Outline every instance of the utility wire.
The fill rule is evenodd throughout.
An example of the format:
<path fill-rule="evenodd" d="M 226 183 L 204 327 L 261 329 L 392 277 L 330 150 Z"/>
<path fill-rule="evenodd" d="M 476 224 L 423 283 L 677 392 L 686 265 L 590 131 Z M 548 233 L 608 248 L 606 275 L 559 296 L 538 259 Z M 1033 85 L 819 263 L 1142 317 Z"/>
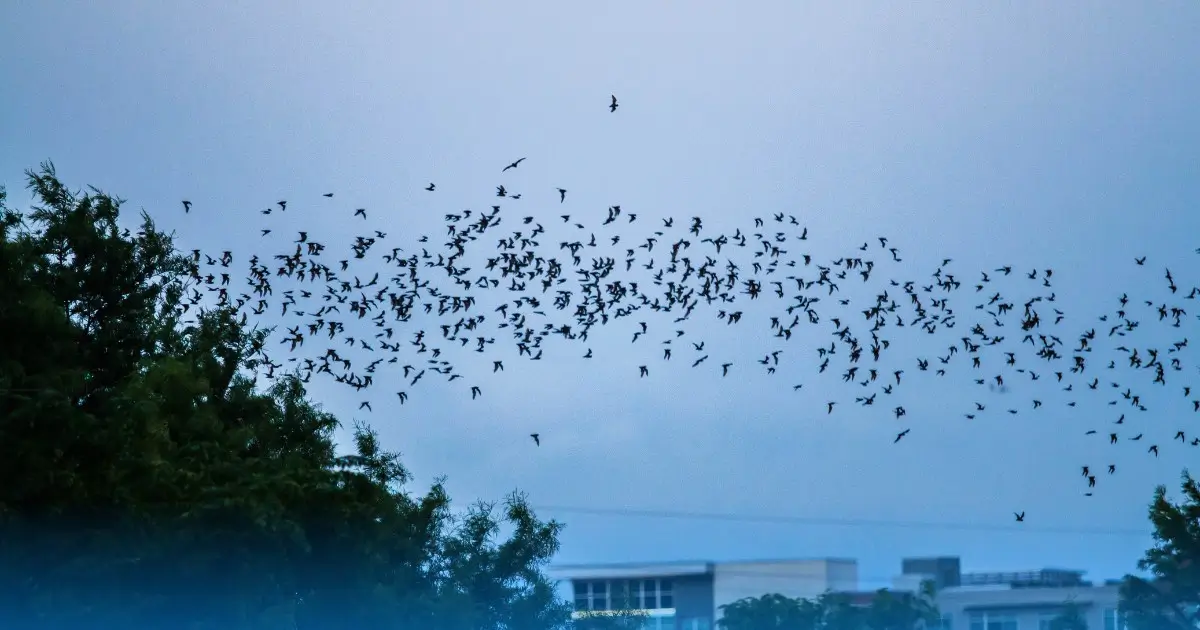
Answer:
<path fill-rule="evenodd" d="M 1060 527 L 1041 526 L 1022 522 L 1007 526 L 976 523 L 893 520 L 875 520 L 848 518 L 828 518 L 779 515 L 747 514 L 670 510 L 661 510 L 550 505 L 533 506 L 538 511 L 587 514 L 617 517 L 658 518 L 696 520 L 777 523 L 807 525 L 957 530 L 972 531 L 987 531 L 1009 533 L 1036 533 L 1074 535 L 1099 535 L 1137 537 L 1150 537 L 1150 530 L 1104 528 Z"/>

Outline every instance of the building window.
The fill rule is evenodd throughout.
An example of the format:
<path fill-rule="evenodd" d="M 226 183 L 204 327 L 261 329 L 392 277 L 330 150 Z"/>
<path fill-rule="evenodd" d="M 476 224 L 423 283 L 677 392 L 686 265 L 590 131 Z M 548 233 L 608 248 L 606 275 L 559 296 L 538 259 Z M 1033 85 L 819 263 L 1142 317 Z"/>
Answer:
<path fill-rule="evenodd" d="M 1117 609 L 1109 608 L 1104 610 L 1103 618 L 1104 624 L 1104 630 L 1126 630 L 1126 625 L 1125 621 L 1122 617 Z"/>
<path fill-rule="evenodd" d="M 1055 613 L 1041 613 L 1038 618 L 1038 630 L 1054 630 L 1053 622 L 1057 619 L 1059 615 Z"/>
<path fill-rule="evenodd" d="M 941 614 L 940 617 L 939 626 L 940 630 L 953 630 L 953 623 L 952 616 L 948 614 Z"/>
<path fill-rule="evenodd" d="M 970 616 L 970 630 L 1019 630 L 1018 622 L 1016 616 L 1008 613 L 986 612 L 972 613 Z"/>
<path fill-rule="evenodd" d="M 591 610 L 595 610 L 602 611 L 611 609 L 609 604 L 608 589 L 608 583 L 604 581 L 595 581 L 591 583 L 592 587 L 591 596 Z"/>
<path fill-rule="evenodd" d="M 657 601 L 657 581 L 653 579 L 640 580 L 639 605 L 641 609 L 654 609 L 658 608 Z"/>
<path fill-rule="evenodd" d="M 604 581 L 576 581 L 574 585 L 574 599 L 576 611 L 601 611 L 610 610 L 608 592 L 608 584 Z"/>
<path fill-rule="evenodd" d="M 671 581 L 667 579 L 642 579 L 629 582 L 629 600 L 632 607 L 645 610 L 666 609 L 674 607 Z"/>
<path fill-rule="evenodd" d="M 589 594 L 589 583 L 584 581 L 576 581 L 573 583 L 574 595 L 574 607 L 575 611 L 585 611 L 590 609 Z"/>
<path fill-rule="evenodd" d="M 674 607 L 672 584 L 669 579 L 635 579 L 614 581 L 594 580 L 582 580 L 573 582 L 574 596 L 574 606 L 576 611 L 606 611 L 632 609 L 653 610 L 669 609 Z"/>
<path fill-rule="evenodd" d="M 640 608 L 639 585 L 640 580 L 622 580 L 611 583 L 610 600 L 610 605 L 613 610 L 621 610 L 636 609 Z"/>
<path fill-rule="evenodd" d="M 707 618 L 691 618 L 680 621 L 679 630 L 711 630 L 711 625 Z"/>

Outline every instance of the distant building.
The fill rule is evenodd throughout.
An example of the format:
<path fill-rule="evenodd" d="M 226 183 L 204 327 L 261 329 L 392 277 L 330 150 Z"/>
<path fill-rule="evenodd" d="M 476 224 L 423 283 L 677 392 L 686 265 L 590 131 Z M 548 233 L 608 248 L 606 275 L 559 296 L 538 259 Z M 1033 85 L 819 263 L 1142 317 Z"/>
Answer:
<path fill-rule="evenodd" d="M 811 559 L 714 563 L 701 561 L 652 564 L 624 564 L 556 566 L 549 573 L 550 577 L 570 582 L 576 617 L 622 609 L 643 610 L 648 616 L 647 630 L 709 630 L 714 627 L 721 606 L 745 598 L 777 593 L 790 597 L 814 598 L 827 591 L 853 590 L 857 585 L 857 561 L 845 559 Z"/>
<path fill-rule="evenodd" d="M 1048 630 L 1053 619 L 1061 614 L 1068 605 L 1076 605 L 1091 630 L 1123 630 L 1124 625 L 1118 613 L 1119 597 L 1119 581 L 1110 581 L 1098 585 L 1083 579 L 1083 572 L 1058 569 L 1044 569 L 1039 571 L 992 573 L 957 573 L 946 571 L 939 576 L 930 566 L 905 562 L 902 575 L 897 581 L 922 577 L 934 580 L 938 585 L 937 605 L 942 615 L 942 630 Z M 943 570 L 952 562 L 957 564 L 958 558 L 932 559 Z"/>
<path fill-rule="evenodd" d="M 549 572 L 552 578 L 570 582 L 576 617 L 629 609 L 647 613 L 647 630 L 711 630 L 720 615 L 720 607 L 744 598 L 776 593 L 795 598 L 815 598 L 828 591 L 850 594 L 857 603 L 869 603 L 875 591 L 858 591 L 857 562 L 848 558 L 735 562 L 691 562 L 557 566 Z M 915 593 L 924 581 L 932 581 L 937 589 L 937 604 L 942 614 L 941 630 L 1048 630 L 1049 624 L 1069 603 L 1077 606 L 1092 630 L 1124 630 L 1118 613 L 1119 583 L 1114 580 L 1097 585 L 1082 579 L 1083 572 L 1058 569 L 1005 573 L 961 573 L 959 557 L 905 558 L 890 590 Z"/>

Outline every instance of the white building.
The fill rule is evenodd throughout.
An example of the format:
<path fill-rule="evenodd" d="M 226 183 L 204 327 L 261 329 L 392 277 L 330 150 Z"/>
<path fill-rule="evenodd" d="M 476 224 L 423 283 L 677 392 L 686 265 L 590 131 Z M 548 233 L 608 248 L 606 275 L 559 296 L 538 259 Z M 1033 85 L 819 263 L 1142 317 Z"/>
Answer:
<path fill-rule="evenodd" d="M 828 591 L 857 593 L 860 601 L 869 601 L 871 593 L 858 592 L 858 573 L 855 559 L 820 559 L 729 562 L 691 562 L 555 566 L 549 577 L 569 582 L 577 617 L 623 609 L 643 611 L 647 616 L 647 630 L 712 630 L 723 606 L 744 598 L 776 593 L 794 598 L 815 598 Z M 1079 608 L 1092 630 L 1124 630 L 1118 616 L 1119 586 L 1115 580 L 1096 585 L 1082 579 L 1082 572 L 1051 569 L 1016 573 L 961 573 L 959 557 L 904 559 L 901 574 L 893 580 L 893 590 L 913 592 L 927 579 L 938 587 L 937 605 L 942 613 L 941 630 L 1048 630 L 1049 624 L 1069 603 Z"/>
<path fill-rule="evenodd" d="M 599 613 L 624 608 L 643 611 L 648 615 L 648 628 L 655 630 L 710 630 L 719 616 L 720 607 L 744 598 L 776 593 L 795 598 L 814 598 L 827 591 L 854 590 L 857 586 L 857 561 L 845 559 L 810 559 L 801 560 L 744 561 L 719 563 L 699 561 L 694 562 L 557 566 L 550 570 L 549 577 L 570 582 L 576 616 Z"/>

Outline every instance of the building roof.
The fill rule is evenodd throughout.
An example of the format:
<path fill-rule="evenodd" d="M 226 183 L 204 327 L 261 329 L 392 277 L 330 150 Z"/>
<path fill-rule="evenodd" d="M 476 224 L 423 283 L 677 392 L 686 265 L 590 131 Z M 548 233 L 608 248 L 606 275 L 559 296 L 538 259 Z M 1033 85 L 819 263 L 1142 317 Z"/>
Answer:
<path fill-rule="evenodd" d="M 671 562 L 644 563 L 575 564 L 550 566 L 546 573 L 550 578 L 560 580 L 597 579 L 701 575 L 710 574 L 713 570 L 713 563 L 704 561 L 673 561 Z"/>
<path fill-rule="evenodd" d="M 1024 587 L 1052 587 L 1085 586 L 1090 584 L 1082 579 L 1084 571 L 1058 569 L 1043 569 L 1035 571 L 1005 572 L 978 572 L 961 574 L 961 586 L 1006 585 L 1017 588 Z"/>
<path fill-rule="evenodd" d="M 633 578 L 638 577 L 658 577 L 712 574 L 718 566 L 731 565 L 757 565 L 764 566 L 806 563 L 844 563 L 857 564 L 857 560 L 845 558 L 804 558 L 800 559 L 737 560 L 717 562 L 701 560 L 656 562 L 649 563 L 643 562 L 553 565 L 546 572 L 550 578 L 561 580 Z"/>

